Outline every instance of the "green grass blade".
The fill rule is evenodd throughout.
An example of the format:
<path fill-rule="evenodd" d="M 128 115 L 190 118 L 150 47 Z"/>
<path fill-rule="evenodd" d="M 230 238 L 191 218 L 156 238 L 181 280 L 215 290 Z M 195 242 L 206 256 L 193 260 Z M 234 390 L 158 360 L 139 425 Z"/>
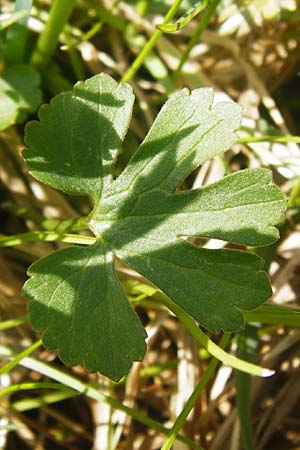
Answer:
<path fill-rule="evenodd" d="M 22 383 L 9 386 L 1 390 L 0 394 L 0 398 L 2 398 L 5 396 L 14 392 L 17 392 L 25 390 L 49 389 L 56 389 L 65 390 L 69 391 L 70 389 L 68 387 L 58 383 L 40 382 L 32 382 L 30 383 Z"/>
<path fill-rule="evenodd" d="M 300 136 L 293 136 L 289 135 L 285 136 L 269 136 L 265 135 L 267 136 L 260 136 L 256 137 L 254 136 L 243 138 L 241 138 L 236 142 L 241 143 L 246 143 L 244 144 L 251 143 L 263 142 L 278 143 L 286 143 L 291 142 L 300 143 Z"/>
<path fill-rule="evenodd" d="M 52 392 L 36 397 L 22 398 L 22 400 L 17 400 L 10 404 L 10 409 L 17 412 L 23 412 L 28 411 L 33 409 L 37 409 L 46 404 L 47 405 L 56 403 L 73 397 L 79 395 L 76 391 L 66 388 L 66 390 L 61 391 Z"/>
<path fill-rule="evenodd" d="M 240 425 L 240 434 L 244 450 L 256 450 L 252 425 L 251 410 L 251 377 L 247 374 L 243 373 L 239 371 L 235 371 L 236 393 L 237 405 L 237 409 Z M 238 356 L 249 361 L 252 361 L 255 355 L 257 346 L 257 328 L 252 326 L 247 325 L 245 331 L 238 334 L 237 339 L 238 350 L 237 351 Z"/>
<path fill-rule="evenodd" d="M 168 437 L 162 446 L 161 450 L 171 450 L 173 444 L 179 431 L 184 425 L 189 414 L 193 408 L 203 389 L 212 376 L 219 362 L 215 357 L 210 362 L 206 370 L 197 385 L 195 389 L 187 401 L 182 411 L 177 418 L 170 432 Z M 220 341 L 220 348 L 226 347 L 230 340 L 230 334 L 226 332 L 222 337 Z"/>
<path fill-rule="evenodd" d="M 10 236 L 0 236 L 0 247 L 6 247 L 18 245 L 30 242 L 42 241 L 49 242 L 57 241 L 85 245 L 90 245 L 95 242 L 95 238 L 87 236 L 72 234 L 56 232 L 48 231 L 34 231 L 32 232 L 23 233 Z"/>
<path fill-rule="evenodd" d="M 33 344 L 29 347 L 20 353 L 15 356 L 6 364 L 0 369 L 0 376 L 10 371 L 17 365 L 25 358 L 33 352 L 39 347 L 42 345 L 42 342 L 43 341 L 39 340 Z"/>
<path fill-rule="evenodd" d="M 137 421 L 163 434 L 167 435 L 170 430 L 154 420 L 142 414 L 138 411 L 124 405 L 120 402 L 110 397 L 103 394 L 96 389 L 78 379 L 59 370 L 43 362 L 37 360 L 31 357 L 20 360 L 20 364 L 29 369 L 39 372 L 39 373 L 48 377 L 88 397 L 97 401 L 105 402 L 113 408 L 124 412 Z M 181 435 L 177 435 L 177 440 L 182 442 L 191 448 L 197 450 L 202 450 L 198 444 L 187 438 Z M 0 352 L 3 351 L 3 347 Z"/>
<path fill-rule="evenodd" d="M 0 331 L 2 331 L 22 325 L 22 324 L 27 322 L 27 315 L 23 315 L 25 316 L 20 316 L 13 319 L 11 319 L 0 322 Z"/>

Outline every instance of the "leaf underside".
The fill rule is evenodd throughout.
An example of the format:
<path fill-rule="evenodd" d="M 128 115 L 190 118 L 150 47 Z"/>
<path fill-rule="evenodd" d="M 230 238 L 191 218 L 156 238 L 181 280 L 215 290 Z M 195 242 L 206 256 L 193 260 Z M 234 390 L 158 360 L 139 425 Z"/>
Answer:
<path fill-rule="evenodd" d="M 97 237 L 96 243 L 88 248 L 74 247 L 57 251 L 33 264 L 28 271 L 30 277 L 24 287 L 24 295 L 30 299 L 30 318 L 33 328 L 43 332 L 43 341 L 46 347 L 57 349 L 62 360 L 69 365 L 83 363 L 89 371 L 99 371 L 113 379 L 117 380 L 128 371 L 132 362 L 143 358 L 145 350 L 145 331 L 130 306 L 114 271 L 115 256 L 145 277 L 164 292 L 202 325 L 213 332 L 240 330 L 243 326 L 242 312 L 256 308 L 271 295 L 270 285 L 259 258 L 252 254 L 235 250 L 210 250 L 192 245 L 186 237 L 199 237 L 221 239 L 246 245 L 267 245 L 279 237 L 275 226 L 281 220 L 285 204 L 284 196 L 272 182 L 270 172 L 264 169 L 246 170 L 232 174 L 218 182 L 199 189 L 177 192 L 173 191 L 189 173 L 207 160 L 223 152 L 236 141 L 235 130 L 239 128 L 241 117 L 240 106 L 230 102 L 213 105 L 213 91 L 205 87 L 189 92 L 186 88 L 171 96 L 161 110 L 140 147 L 128 165 L 117 179 L 113 180 L 113 172 L 118 150 L 129 126 L 134 98 L 130 85 L 117 83 L 108 75 L 100 74 L 84 82 L 76 83 L 73 93 L 60 94 L 40 110 L 39 121 L 31 122 L 26 128 L 25 142 L 29 148 L 24 151 L 24 157 L 33 176 L 41 181 L 70 194 L 90 195 L 95 205 L 90 217 L 89 227 Z"/>

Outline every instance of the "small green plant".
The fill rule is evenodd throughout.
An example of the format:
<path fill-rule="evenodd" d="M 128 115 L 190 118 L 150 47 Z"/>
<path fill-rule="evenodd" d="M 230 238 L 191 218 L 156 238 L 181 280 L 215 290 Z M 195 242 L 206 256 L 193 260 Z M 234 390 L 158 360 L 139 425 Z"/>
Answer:
<path fill-rule="evenodd" d="M 142 359 L 145 352 L 145 331 L 129 303 L 115 272 L 114 264 L 117 257 L 158 287 L 205 328 L 214 332 L 240 330 L 244 324 L 242 312 L 258 308 L 271 294 L 268 278 L 262 267 L 262 260 L 253 254 L 230 249 L 212 250 L 197 247 L 184 238 L 192 236 L 221 239 L 252 246 L 269 244 L 279 237 L 275 226 L 281 220 L 285 204 L 284 194 L 271 182 L 271 173 L 266 169 L 245 170 L 230 175 L 218 182 L 199 189 L 183 191 L 175 190 L 195 168 L 229 148 L 237 139 L 235 132 L 240 127 L 241 107 L 230 102 L 213 105 L 213 91 L 205 87 L 191 92 L 184 89 L 173 94 L 164 105 L 140 147 L 120 176 L 114 179 L 114 167 L 118 152 L 130 123 L 134 97 L 131 87 L 125 83 L 119 84 L 106 74 L 100 74 L 84 82 L 77 83 L 72 93 L 62 93 L 40 109 L 39 120 L 26 125 L 25 142 L 28 147 L 23 154 L 32 175 L 37 179 L 69 194 L 92 197 L 94 207 L 88 218 L 89 227 L 97 239 L 88 247 L 76 246 L 59 250 L 34 263 L 28 271 L 30 278 L 24 285 L 24 296 L 31 299 L 29 306 L 31 323 L 34 329 L 43 332 L 43 343 L 48 348 L 57 349 L 62 360 L 69 366 L 83 362 L 88 371 L 99 371 L 116 381 L 128 371 L 133 361 Z"/>

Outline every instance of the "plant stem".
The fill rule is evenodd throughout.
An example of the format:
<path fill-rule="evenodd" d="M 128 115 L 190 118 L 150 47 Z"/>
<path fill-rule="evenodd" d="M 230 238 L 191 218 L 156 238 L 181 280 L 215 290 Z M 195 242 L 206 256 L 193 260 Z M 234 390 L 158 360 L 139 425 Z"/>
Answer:
<path fill-rule="evenodd" d="M 56 48 L 59 38 L 59 36 L 65 25 L 75 5 L 76 0 L 54 0 L 53 4 L 51 8 L 49 18 L 39 38 L 35 49 L 31 58 L 31 62 L 40 69 L 45 68 L 48 64 Z"/>
<path fill-rule="evenodd" d="M 199 397 L 201 392 L 213 374 L 219 362 L 215 357 L 210 362 L 206 370 L 197 385 L 195 389 L 187 401 L 183 409 L 177 418 L 173 425 L 171 429 L 168 437 L 161 448 L 161 450 L 171 450 L 173 444 L 180 429 L 184 426 L 186 419 L 190 412 L 193 408 L 196 402 Z M 219 346 L 222 348 L 226 347 L 229 342 L 230 338 L 230 333 L 225 333 L 222 337 L 220 341 Z"/>
<path fill-rule="evenodd" d="M 196 45 L 199 40 L 201 35 L 208 25 L 210 20 L 214 13 L 217 7 L 221 0 L 211 0 L 208 4 L 203 14 L 202 20 L 200 22 L 194 34 L 189 41 L 186 49 L 181 58 L 179 65 L 174 73 L 174 79 L 177 80 L 181 72 L 182 68 L 187 60 L 192 49 Z"/>
<path fill-rule="evenodd" d="M 95 238 L 87 236 L 72 234 L 58 232 L 48 231 L 35 231 L 9 236 L 0 236 L 0 248 L 2 247 L 13 246 L 23 244 L 28 242 L 43 241 L 51 242 L 54 241 L 58 241 L 70 243 L 86 245 L 90 245 L 95 242 Z"/>
<path fill-rule="evenodd" d="M 122 77 L 121 82 L 127 82 L 131 80 L 135 75 L 137 71 L 143 63 L 145 59 L 151 51 L 156 44 L 159 38 L 163 33 L 161 30 L 157 29 L 156 30 L 151 37 L 149 41 L 148 41 L 143 49 L 138 55 L 134 61 Z M 173 18 L 180 6 L 183 0 L 175 0 L 173 4 L 170 8 L 165 17 L 162 24 L 166 24 Z"/>

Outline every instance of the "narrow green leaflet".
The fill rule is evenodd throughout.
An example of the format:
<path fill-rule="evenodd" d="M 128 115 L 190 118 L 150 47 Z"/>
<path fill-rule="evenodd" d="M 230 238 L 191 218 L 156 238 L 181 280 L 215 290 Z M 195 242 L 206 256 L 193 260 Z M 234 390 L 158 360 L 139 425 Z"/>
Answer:
<path fill-rule="evenodd" d="M 75 85 L 73 93 L 59 94 L 50 104 L 41 108 L 38 121 L 27 125 L 25 140 L 29 148 L 23 152 L 32 175 L 41 181 L 71 194 L 86 194 L 93 198 L 95 206 L 90 215 L 89 225 L 96 237 L 96 243 L 87 248 L 77 246 L 57 251 L 33 264 L 28 273 L 30 277 L 24 288 L 24 295 L 30 299 L 30 320 L 34 329 L 43 331 L 43 342 L 46 347 L 56 349 L 64 362 L 70 366 L 83 362 L 88 370 L 101 372 L 116 380 L 127 372 L 133 361 L 142 359 L 145 351 L 144 330 L 130 306 L 114 272 L 114 261 L 116 256 L 144 276 L 164 292 L 203 326 L 212 331 L 237 331 L 244 326 L 242 311 L 249 311 L 261 305 L 272 293 L 266 273 L 262 271 L 262 261 L 253 254 L 228 249 L 218 250 L 203 249 L 189 243 L 185 238 L 195 236 L 223 239 L 247 245 L 267 245 L 279 237 L 275 226 L 281 220 L 285 206 L 285 197 L 272 182 L 270 172 L 264 169 L 248 170 L 235 173 L 214 184 L 196 190 L 176 192 L 176 188 L 189 173 L 208 159 L 220 154 L 236 141 L 235 131 L 240 127 L 241 108 L 233 103 L 220 103 L 213 106 L 213 90 L 204 88 L 190 92 L 186 89 L 173 94 L 162 108 L 144 141 L 128 165 L 117 179 L 113 179 L 114 161 L 129 124 L 133 103 L 132 89 L 126 84 L 118 84 L 107 75 L 102 74 Z"/>
<path fill-rule="evenodd" d="M 0 76 L 0 131 L 5 129 L 9 126 L 16 123 L 20 123 L 25 120 L 27 114 L 35 111 L 41 103 L 41 92 L 39 88 L 39 74 L 31 67 L 24 65 L 15 65 L 6 69 Z"/>

